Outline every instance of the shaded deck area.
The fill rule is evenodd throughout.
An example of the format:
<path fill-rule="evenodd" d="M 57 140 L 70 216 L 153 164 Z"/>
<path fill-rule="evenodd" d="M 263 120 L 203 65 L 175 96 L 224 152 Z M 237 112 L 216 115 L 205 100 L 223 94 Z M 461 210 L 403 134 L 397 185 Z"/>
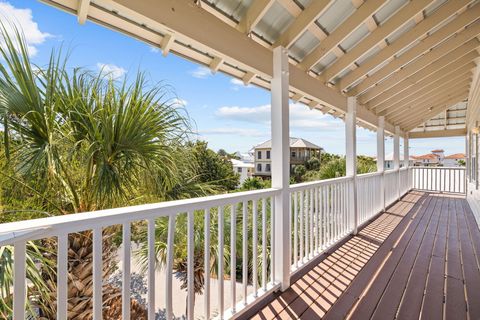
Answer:
<path fill-rule="evenodd" d="M 295 277 L 290 288 L 286 291 L 275 295 L 244 317 L 256 319 L 392 319 L 480 319 L 480 232 L 467 202 L 463 197 L 412 191 L 360 231 L 358 235 L 350 238 L 314 261 L 302 274 Z"/>

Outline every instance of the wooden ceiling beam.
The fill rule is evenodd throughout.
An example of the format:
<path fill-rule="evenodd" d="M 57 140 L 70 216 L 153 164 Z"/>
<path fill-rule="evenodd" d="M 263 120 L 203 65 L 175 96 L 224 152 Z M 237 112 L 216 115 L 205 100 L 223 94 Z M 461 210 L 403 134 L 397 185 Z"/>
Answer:
<path fill-rule="evenodd" d="M 453 96 L 444 102 L 431 107 L 423 111 L 419 114 L 419 118 L 410 118 L 410 120 L 406 120 L 402 122 L 402 126 L 408 131 L 412 130 L 421 124 L 429 120 L 445 110 L 449 109 L 456 104 L 461 102 L 465 100 L 467 96 L 466 91 L 456 96 Z"/>
<path fill-rule="evenodd" d="M 387 3 L 387 1 L 367 1 L 360 6 L 355 12 L 326 38 L 310 53 L 303 59 L 299 65 L 301 69 L 308 71 L 337 46 L 369 18 Z"/>
<path fill-rule="evenodd" d="M 387 118 L 398 126 L 401 121 L 407 119 L 413 119 L 421 116 L 422 112 L 437 105 L 444 104 L 448 102 L 451 98 L 460 96 L 465 97 L 465 92 L 468 92 L 469 84 L 463 83 L 459 86 L 457 86 L 448 90 L 444 90 L 441 94 L 434 95 L 428 100 L 411 108 L 405 108 L 401 110 L 397 110 L 396 114 L 391 115 Z M 430 116 L 432 117 L 438 114 L 439 112 Z"/>
<path fill-rule="evenodd" d="M 446 137 L 465 136 L 467 132 L 466 128 L 462 129 L 454 129 L 440 130 L 436 130 L 421 132 L 409 132 L 409 139 L 416 139 L 429 138 Z"/>
<path fill-rule="evenodd" d="M 421 21 L 420 23 L 394 41 L 393 43 L 377 53 L 374 57 L 366 61 L 356 69 L 348 74 L 340 80 L 339 87 L 340 90 L 344 90 L 359 79 L 366 75 L 372 70 L 389 59 L 395 56 L 398 52 L 407 47 L 437 26 L 453 15 L 458 11 L 469 4 L 471 0 L 456 0 L 454 1 L 449 1 L 443 5 L 430 16 Z M 475 19 L 478 18 L 480 10 L 480 5 L 476 5 L 475 7 L 468 10 L 464 13 L 468 13 L 474 10 Z M 452 30 L 450 34 L 455 33 L 459 28 L 455 30 Z M 469 24 L 466 20 L 462 27 Z"/>
<path fill-rule="evenodd" d="M 474 27 L 470 28 L 451 38 L 422 56 L 408 65 L 392 74 L 392 75 L 360 96 L 358 100 L 362 103 L 366 103 L 384 92 L 413 74 L 420 72 L 427 66 L 435 62 L 442 65 L 445 60 L 448 62 L 453 57 L 459 56 L 474 50 L 479 47 L 480 42 L 476 37 L 480 32 L 480 23 L 474 25 Z M 467 30 L 472 31 L 467 33 Z"/>
<path fill-rule="evenodd" d="M 421 12 L 433 2 L 433 0 L 417 0 L 415 1 L 411 1 L 403 7 L 382 25 L 377 28 L 370 34 L 361 41 L 347 53 L 336 61 L 327 69 L 323 73 L 323 77 L 327 80 L 332 79 L 346 69 L 373 48 L 378 45 L 386 45 L 385 40 L 388 36 L 403 26 L 409 21 L 410 21 L 415 14 Z"/>
<path fill-rule="evenodd" d="M 288 27 L 286 31 L 282 33 L 273 46 L 275 47 L 278 46 L 290 47 L 309 27 L 313 23 L 320 17 L 334 0 L 316 0 L 312 1 L 308 7 L 298 15 L 292 24 Z M 322 38 L 326 38 L 325 34 Z"/>
<path fill-rule="evenodd" d="M 249 34 L 255 27 L 263 17 L 268 10 L 273 4 L 276 0 L 254 0 L 250 6 L 247 10 L 245 14 L 238 23 L 237 28 L 240 32 Z"/>
<path fill-rule="evenodd" d="M 436 80 L 431 82 L 425 81 L 420 85 L 412 87 L 412 91 L 407 94 L 405 92 L 405 97 L 402 95 L 401 99 L 393 103 L 383 105 L 376 109 L 377 114 L 386 116 L 391 113 L 391 110 L 395 110 L 404 106 L 413 104 L 427 94 L 436 89 L 446 84 L 457 83 L 461 81 L 470 77 L 475 63 L 471 63 L 461 68 L 443 76 Z"/>
<path fill-rule="evenodd" d="M 371 109 L 375 109 L 382 103 L 390 103 L 403 96 L 404 91 L 420 83 L 425 79 L 433 81 L 445 73 L 451 73 L 451 71 L 456 70 L 470 63 L 480 55 L 475 49 L 462 56 L 448 56 L 452 59 L 441 59 L 425 68 L 421 71 L 412 75 L 412 76 L 406 78 L 380 95 L 376 97 L 366 104 L 367 108 Z"/>

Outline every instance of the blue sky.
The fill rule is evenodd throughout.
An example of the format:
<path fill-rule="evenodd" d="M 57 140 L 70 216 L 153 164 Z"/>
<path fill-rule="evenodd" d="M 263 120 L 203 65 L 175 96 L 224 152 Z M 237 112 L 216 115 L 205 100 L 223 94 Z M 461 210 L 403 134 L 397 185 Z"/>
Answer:
<path fill-rule="evenodd" d="M 24 29 L 34 62 L 40 65 L 45 65 L 52 48 L 61 48 L 70 52 L 69 63 L 71 67 L 83 67 L 95 70 L 102 69 L 117 77 L 134 77 L 138 70 L 146 71 L 153 83 L 162 82 L 171 86 L 179 100 L 183 102 L 193 123 L 199 138 L 208 141 L 211 148 L 216 150 L 222 148 L 228 151 L 247 151 L 253 146 L 270 138 L 269 114 L 270 110 L 270 95 L 268 91 L 252 86 L 245 86 L 239 81 L 220 73 L 212 75 L 208 69 L 171 54 L 165 57 L 156 49 L 134 39 L 89 22 L 83 25 L 77 23 L 76 17 L 33 0 L 12 0 L 8 2 L 0 0 L 0 15 L 14 18 Z M 344 125 L 342 121 L 308 108 L 300 104 L 291 104 L 291 113 L 290 136 L 301 137 L 319 145 L 329 152 L 345 154 Z M 415 139 L 410 142 L 411 154 L 424 154 L 435 148 L 444 148 L 447 154 L 464 152 L 464 138 Z M 376 151 L 376 133 L 359 128 L 357 135 L 357 153 L 375 156 Z M 393 143 L 389 138 L 386 143 L 386 154 L 392 151 Z"/>

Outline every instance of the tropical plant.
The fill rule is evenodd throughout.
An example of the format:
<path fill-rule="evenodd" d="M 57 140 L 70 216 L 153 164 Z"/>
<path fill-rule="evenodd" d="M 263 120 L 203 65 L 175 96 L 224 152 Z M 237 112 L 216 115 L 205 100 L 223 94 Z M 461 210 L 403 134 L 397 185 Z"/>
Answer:
<path fill-rule="evenodd" d="M 37 199 L 44 211 L 56 214 L 97 210 L 141 202 L 158 201 L 194 194 L 204 194 L 212 189 L 197 178 L 197 172 L 185 171 L 186 166 L 180 167 L 176 160 L 189 132 L 188 120 L 179 107 L 169 102 L 169 88 L 162 85 L 150 86 L 144 74 L 140 74 L 132 81 L 118 82 L 102 72 L 95 74 L 83 69 L 67 70 L 67 59 L 60 53 L 52 52 L 48 65 L 44 69 L 31 63 L 23 35 L 14 27 L 13 37 L 2 24 L 0 32 L 0 54 L 3 61 L 0 65 L 0 115 L 4 128 L 3 143 L 5 156 L 11 174 L 7 177 L 30 192 L 28 197 Z M 88 231 L 69 235 L 68 282 L 69 301 L 76 302 L 68 305 L 69 316 L 73 319 L 91 319 L 92 294 L 92 234 Z M 54 319 L 56 307 L 41 294 L 42 290 L 54 297 L 56 279 L 55 270 L 45 267 L 56 261 L 54 240 L 46 239 L 35 244 L 45 249 L 30 260 L 41 261 L 40 273 L 44 282 L 31 282 L 29 301 L 35 296 L 42 316 Z M 117 289 L 104 285 L 104 317 L 119 318 L 119 302 Z M 104 276 L 108 277 L 114 268 L 113 258 L 114 250 L 111 235 L 116 232 L 116 228 L 106 228 L 104 232 Z M 0 300 L 8 301 L 7 285 L 13 283 L 9 273 L 3 273 L 4 278 Z M 1 261 L 8 264 L 4 270 L 8 270 L 11 263 L 7 250 L 2 250 Z M 188 188 L 179 189 L 177 185 L 188 185 Z"/>

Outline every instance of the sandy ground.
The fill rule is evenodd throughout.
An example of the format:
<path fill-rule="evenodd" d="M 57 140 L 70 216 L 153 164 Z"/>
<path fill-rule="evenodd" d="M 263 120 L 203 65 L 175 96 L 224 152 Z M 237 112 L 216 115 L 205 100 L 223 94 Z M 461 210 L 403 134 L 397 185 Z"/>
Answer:
<path fill-rule="evenodd" d="M 180 288 L 181 284 L 173 275 L 172 285 L 173 284 L 172 292 L 173 296 L 173 311 L 176 318 L 186 314 L 186 301 L 187 291 Z M 155 310 L 164 309 L 166 305 L 166 289 L 165 285 L 166 281 L 166 273 L 164 269 L 160 270 L 157 270 L 155 274 L 155 283 L 156 287 L 155 298 Z M 219 289 L 218 280 L 210 277 L 210 303 L 211 316 L 216 316 L 218 313 Z M 195 297 L 195 319 L 204 319 L 205 305 L 205 295 L 199 295 Z M 224 301 L 225 311 L 232 306 L 232 296 L 231 292 L 232 284 L 231 280 L 224 280 Z M 132 254 L 131 272 L 144 275 L 144 279 L 146 280 L 146 275 L 142 273 L 136 261 L 134 254 Z M 239 302 L 243 300 L 243 284 L 236 282 L 236 301 Z M 247 286 L 247 295 L 253 293 L 253 286 Z M 118 256 L 118 261 L 122 261 L 122 249 L 120 246 Z M 135 246 L 132 242 L 132 250 L 136 250 Z M 122 266 L 119 262 L 119 270 L 122 271 Z"/>

